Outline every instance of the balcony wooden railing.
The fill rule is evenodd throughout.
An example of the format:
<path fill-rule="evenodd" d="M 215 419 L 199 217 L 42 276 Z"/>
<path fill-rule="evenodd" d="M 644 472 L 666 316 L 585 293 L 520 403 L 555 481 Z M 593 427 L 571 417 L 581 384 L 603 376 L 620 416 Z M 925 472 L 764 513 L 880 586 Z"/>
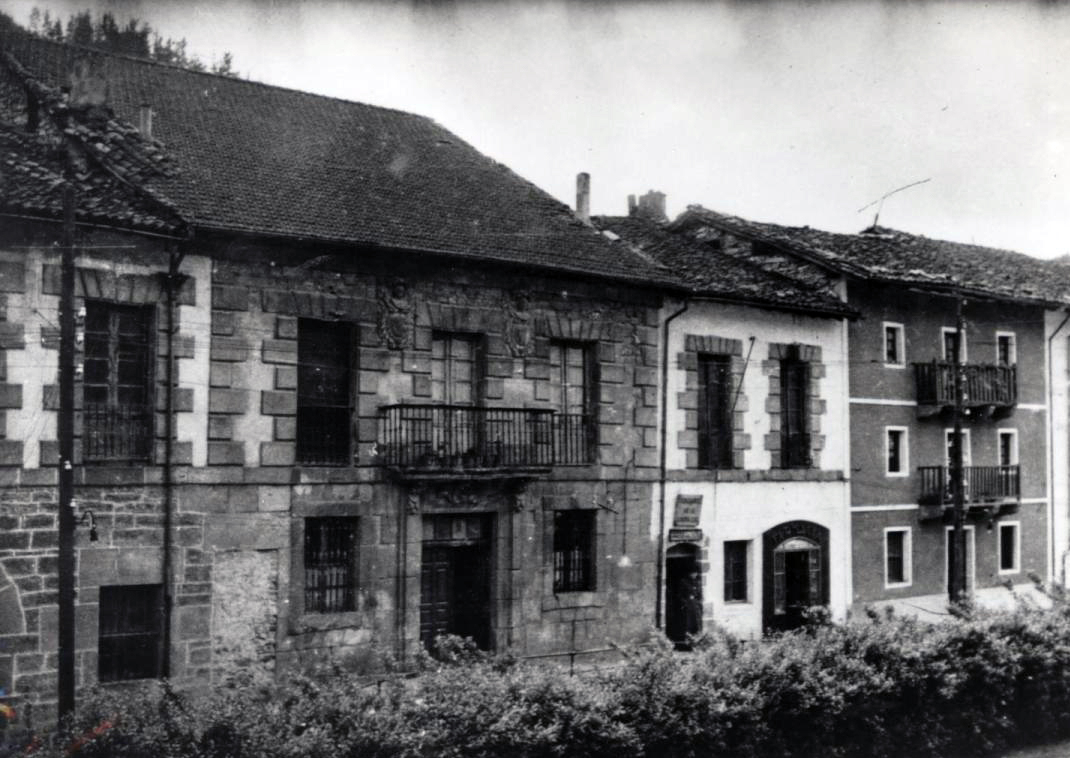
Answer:
<path fill-rule="evenodd" d="M 1006 408 L 1014 406 L 1017 402 L 1017 382 L 1016 365 L 963 364 L 962 368 L 964 379 L 964 403 L 967 408 L 990 406 Z M 949 362 L 934 361 L 929 363 L 915 363 L 916 397 L 919 406 L 953 406 L 955 402 L 954 381 L 954 365 Z"/>
<path fill-rule="evenodd" d="M 151 407 L 139 405 L 114 405 L 103 403 L 85 403 L 82 412 L 83 425 L 82 440 L 83 459 L 88 462 L 142 462 L 150 459 L 152 448 L 152 429 L 153 415 Z"/>
<path fill-rule="evenodd" d="M 964 500 L 966 505 L 1017 503 L 1020 499 L 1020 468 L 1017 464 L 1006 466 L 967 466 L 963 468 Z M 919 504 L 950 507 L 953 503 L 952 483 L 949 468 L 942 466 L 930 466 L 918 468 L 921 479 L 921 490 L 919 496 Z"/>

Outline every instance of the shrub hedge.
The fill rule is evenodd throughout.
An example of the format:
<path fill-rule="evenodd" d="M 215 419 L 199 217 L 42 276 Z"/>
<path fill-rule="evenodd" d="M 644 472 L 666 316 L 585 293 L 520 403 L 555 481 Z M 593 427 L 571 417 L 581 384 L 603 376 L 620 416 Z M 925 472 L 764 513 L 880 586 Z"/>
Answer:
<path fill-rule="evenodd" d="M 809 756 L 985 756 L 1025 744 L 1063 739 L 1070 735 L 1070 609 L 1060 602 L 1051 611 L 1025 607 L 1009 613 L 981 614 L 938 625 L 874 614 L 866 621 L 842 625 L 816 623 L 800 631 L 748 643 L 717 632 L 698 641 L 695 652 L 681 656 L 665 645 L 630 654 L 622 665 L 570 678 L 556 668 L 487 657 L 453 641 L 419 674 L 370 685 L 352 675 L 291 676 L 274 682 L 231 682 L 206 695 L 177 692 L 164 683 L 136 691 L 102 690 L 85 699 L 67 735 L 36 755 L 69 755 L 71 742 L 98 726 L 97 735 L 84 739 L 73 754 L 89 757 L 186 758 L 334 756 L 370 758 L 440 756 L 516 756 L 522 758 L 577 755 L 614 757 Z"/>

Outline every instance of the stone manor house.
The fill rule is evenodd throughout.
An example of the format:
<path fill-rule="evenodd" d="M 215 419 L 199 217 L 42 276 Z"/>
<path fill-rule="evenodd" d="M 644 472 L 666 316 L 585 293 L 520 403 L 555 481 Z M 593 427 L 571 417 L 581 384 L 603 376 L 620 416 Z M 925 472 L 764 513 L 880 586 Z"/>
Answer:
<path fill-rule="evenodd" d="M 53 718 L 57 686 L 60 249 L 65 240 L 64 187 L 72 187 L 78 326 L 75 399 L 76 686 L 166 676 L 184 685 L 212 684 L 243 668 L 264 674 L 327 662 L 358 672 L 408 664 L 443 633 L 528 658 L 597 660 L 663 632 L 680 644 L 715 623 L 747 637 L 798 624 L 805 606 L 824 605 L 841 621 L 866 602 L 942 592 L 946 400 L 929 401 L 947 356 L 936 355 L 947 313 L 915 327 L 893 289 L 923 291 L 918 282 L 880 278 L 880 265 L 843 271 L 823 242 L 703 211 L 668 223 L 659 193 L 647 194 L 626 218 L 590 218 L 587 177 L 581 174 L 575 212 L 425 117 L 53 43 L 0 25 L 0 689 L 42 724 Z M 969 347 L 999 387 L 970 422 L 978 480 L 971 486 L 978 586 L 1059 574 L 1067 530 L 1065 422 L 1066 295 L 1047 268 L 1022 268 L 1007 291 L 975 287 L 991 349 Z"/>

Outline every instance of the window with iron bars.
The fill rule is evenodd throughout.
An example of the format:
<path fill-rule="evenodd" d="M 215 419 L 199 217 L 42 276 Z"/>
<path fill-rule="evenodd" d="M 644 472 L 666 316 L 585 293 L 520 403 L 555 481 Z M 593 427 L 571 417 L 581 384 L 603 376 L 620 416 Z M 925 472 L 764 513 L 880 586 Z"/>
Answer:
<path fill-rule="evenodd" d="M 304 545 L 305 603 L 305 613 L 336 613 L 356 610 L 357 575 L 356 571 L 357 549 L 357 519 L 345 517 L 317 517 L 305 519 Z"/>
<path fill-rule="evenodd" d="M 100 682 L 106 682 L 159 677 L 162 673 L 162 632 L 163 594 L 161 584 L 102 587 L 99 591 L 98 676 Z"/>
<path fill-rule="evenodd" d="M 155 359 L 153 306 L 134 306 L 87 300 L 86 309 L 83 373 L 83 427 L 82 440 L 83 458 L 87 461 L 147 461 L 152 453 L 154 410 L 152 371 Z"/>
<path fill-rule="evenodd" d="M 596 512 L 591 510 L 554 511 L 553 528 L 553 593 L 593 591 L 595 587 L 594 561 Z"/>
<path fill-rule="evenodd" d="M 296 457 L 299 463 L 317 465 L 345 465 L 350 461 L 351 451 L 350 429 L 352 412 L 351 367 L 351 326 L 346 323 L 301 319 L 298 323 L 298 369 Z"/>

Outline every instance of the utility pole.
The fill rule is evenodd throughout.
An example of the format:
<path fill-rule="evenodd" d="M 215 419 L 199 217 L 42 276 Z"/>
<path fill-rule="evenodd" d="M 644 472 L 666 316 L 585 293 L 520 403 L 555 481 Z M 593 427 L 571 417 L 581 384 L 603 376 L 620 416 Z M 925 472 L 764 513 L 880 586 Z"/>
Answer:
<path fill-rule="evenodd" d="M 956 336 L 953 354 L 954 404 L 954 417 L 951 465 L 951 479 L 953 503 L 953 527 L 949 562 L 949 594 L 952 604 L 965 600 L 967 588 L 967 561 L 964 523 L 965 519 L 965 501 L 964 460 L 962 445 L 962 419 L 964 414 L 965 368 L 961 361 L 966 326 L 963 314 L 963 299 L 956 295 Z"/>
<path fill-rule="evenodd" d="M 58 439 L 59 453 L 58 492 L 58 553 L 58 715 L 60 724 L 74 708 L 75 588 L 75 557 L 74 548 L 76 521 L 73 504 L 74 373 L 75 353 L 74 273 L 75 221 L 75 197 L 72 157 L 68 152 L 67 176 L 63 189 L 63 242 L 61 254 L 61 295 L 59 307 L 60 330 Z M 69 152 L 73 148 L 68 144 L 63 147 Z"/>

